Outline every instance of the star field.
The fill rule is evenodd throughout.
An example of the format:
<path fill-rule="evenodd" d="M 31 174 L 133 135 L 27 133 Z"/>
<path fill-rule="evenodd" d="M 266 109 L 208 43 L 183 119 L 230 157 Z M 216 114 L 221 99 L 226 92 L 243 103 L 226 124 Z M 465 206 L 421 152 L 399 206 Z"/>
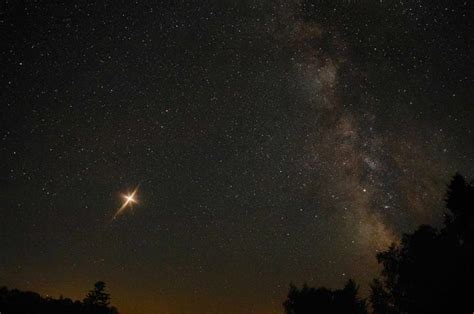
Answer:
<path fill-rule="evenodd" d="M 442 222 L 442 201 L 449 178 L 458 171 L 472 178 L 474 149 L 472 89 L 472 7 L 464 1 L 373 1 L 331 3 L 327 1 L 219 1 L 100 1 L 76 1 L 59 4 L 36 1 L 8 1 L 0 7 L 1 61 L 0 186 L 0 284 L 81 299 L 94 281 L 105 280 L 120 313 L 283 313 L 282 303 L 290 282 L 339 287 L 350 277 L 366 288 L 379 269 L 374 255 L 420 224 Z M 115 216 L 137 185 L 137 203 Z"/>

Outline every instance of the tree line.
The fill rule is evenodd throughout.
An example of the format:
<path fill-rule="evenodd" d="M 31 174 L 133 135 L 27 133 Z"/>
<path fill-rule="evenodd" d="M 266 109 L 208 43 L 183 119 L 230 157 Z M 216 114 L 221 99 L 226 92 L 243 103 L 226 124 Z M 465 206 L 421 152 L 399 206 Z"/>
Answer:
<path fill-rule="evenodd" d="M 330 290 L 323 287 L 313 288 L 305 285 L 300 289 L 292 285 L 286 300 L 283 304 L 286 314 L 331 314 L 368 313 L 368 307 L 375 314 L 474 313 L 473 269 L 474 265 L 473 250 L 474 222 L 474 186 L 472 182 L 468 183 L 463 176 L 456 174 L 449 185 L 445 200 L 447 211 L 445 215 L 444 224 L 439 230 L 428 225 L 421 225 L 413 233 L 405 234 L 399 244 L 393 244 L 385 251 L 377 254 L 377 259 L 382 267 L 380 277 L 373 280 L 368 300 L 360 298 L 358 294 L 358 286 L 350 279 L 342 290 Z"/>
<path fill-rule="evenodd" d="M 44 297 L 34 292 L 26 291 L 22 291 L 15 289 L 10 290 L 5 287 L 0 288 L 0 313 L 11 314 L 38 314 L 42 313 L 55 314 L 118 314 L 117 309 L 110 305 L 110 295 L 106 289 L 106 283 L 99 281 L 95 283 L 93 290 L 92 288 L 82 301 L 74 301 L 68 298 L 61 297 L 57 299 L 49 297 Z"/>
<path fill-rule="evenodd" d="M 378 253 L 376 257 L 382 268 L 380 276 L 372 281 L 370 296 L 366 299 L 361 298 L 358 293 L 359 287 L 353 280 L 349 280 L 342 289 L 331 290 L 324 287 L 315 288 L 305 285 L 301 288 L 291 285 L 286 299 L 283 304 L 285 314 L 367 314 L 369 307 L 373 314 L 473 313 L 474 307 L 473 269 L 474 265 L 473 251 L 474 225 L 474 186 L 472 182 L 467 182 L 463 176 L 456 174 L 450 182 L 445 200 L 447 210 L 443 226 L 439 229 L 426 225 L 419 226 L 413 233 L 405 234 L 399 244 L 392 244 L 386 251 Z M 34 292 L 25 292 L 14 289 L 0 288 L 0 312 L 11 314 L 34 314 L 38 313 L 63 314 L 118 314 L 117 309 L 110 305 L 110 295 L 106 290 L 105 282 L 98 281 L 82 301 L 73 301 L 68 298 L 45 298 Z"/>

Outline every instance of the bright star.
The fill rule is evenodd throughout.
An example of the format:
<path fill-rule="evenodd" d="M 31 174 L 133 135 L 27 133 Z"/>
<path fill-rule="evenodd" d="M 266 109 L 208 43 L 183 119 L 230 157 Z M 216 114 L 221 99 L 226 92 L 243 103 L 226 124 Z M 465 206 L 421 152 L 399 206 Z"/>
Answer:
<path fill-rule="evenodd" d="M 113 218 L 114 219 L 119 215 L 128 207 L 130 207 L 131 208 L 133 204 L 138 203 L 135 197 L 135 196 L 138 191 L 138 185 L 133 192 L 126 195 L 122 195 L 125 200 L 125 201 L 119 209 L 118 209 Z"/>
<path fill-rule="evenodd" d="M 135 200 L 133 195 L 125 195 L 126 203 L 136 203 L 136 200 Z"/>

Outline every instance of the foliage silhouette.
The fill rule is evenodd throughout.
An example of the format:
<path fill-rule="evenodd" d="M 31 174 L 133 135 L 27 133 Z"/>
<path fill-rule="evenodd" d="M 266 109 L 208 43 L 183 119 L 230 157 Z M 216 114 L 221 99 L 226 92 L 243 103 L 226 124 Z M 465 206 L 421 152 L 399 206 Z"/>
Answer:
<path fill-rule="evenodd" d="M 17 314 L 41 314 L 45 313 L 52 314 L 118 314 L 117 308 L 109 306 L 110 296 L 106 293 L 100 294 L 100 298 L 96 299 L 88 299 L 89 295 L 85 298 L 94 302 L 86 302 L 74 301 L 68 298 L 63 298 L 62 296 L 58 299 L 47 297 L 41 297 L 38 293 L 27 291 L 22 291 L 15 289 L 10 290 L 3 286 L 0 290 L 0 313 Z M 105 283 L 99 281 L 91 292 L 96 292 L 97 286 L 104 288 L 98 290 L 104 293 Z M 106 299 L 102 298 L 106 295 Z M 97 296 L 97 294 L 92 295 Z"/>
<path fill-rule="evenodd" d="M 358 287 L 353 280 L 349 280 L 346 284 L 343 289 L 335 290 L 330 290 L 326 288 L 312 288 L 307 286 L 306 284 L 300 289 L 292 285 L 291 284 L 287 299 L 283 304 L 286 314 L 313 314 L 318 313 L 339 314 L 363 314 L 367 313 L 367 308 L 365 300 L 359 299 L 357 295 L 358 291 Z"/>
<path fill-rule="evenodd" d="M 474 309 L 472 298 L 474 291 L 472 284 L 474 263 L 473 252 L 474 216 L 474 185 L 468 182 L 460 175 L 456 173 L 449 186 L 446 199 L 446 206 L 449 211 L 445 216 L 444 228 L 438 230 L 430 226 L 422 225 L 413 234 L 405 234 L 399 245 L 393 245 L 386 251 L 378 254 L 377 258 L 383 267 L 380 279 L 374 280 L 370 299 L 375 314 L 398 313 L 472 313 Z"/>
<path fill-rule="evenodd" d="M 472 313 L 474 309 L 472 298 L 474 294 L 473 278 L 474 256 L 473 248 L 474 232 L 474 184 L 468 182 L 460 174 L 456 174 L 449 185 L 445 201 L 448 211 L 445 215 L 444 226 L 439 230 L 427 225 L 421 225 L 412 234 L 405 234 L 399 244 L 393 244 L 385 251 L 376 255 L 377 259 L 382 265 L 381 278 L 373 280 L 371 286 L 370 303 L 374 314 L 397 314 Z M 357 297 L 358 288 L 351 279 L 343 289 L 333 291 L 323 287 L 313 288 L 304 285 L 300 290 L 291 284 L 287 300 L 283 303 L 286 314 L 349 313 L 367 313 L 366 301 Z"/>
<path fill-rule="evenodd" d="M 89 292 L 84 300 L 83 299 L 84 304 L 88 305 L 101 306 L 108 306 L 110 303 L 110 296 L 106 291 L 106 287 L 105 282 L 101 281 L 97 281 L 94 286 L 94 289 L 90 291 Z"/>

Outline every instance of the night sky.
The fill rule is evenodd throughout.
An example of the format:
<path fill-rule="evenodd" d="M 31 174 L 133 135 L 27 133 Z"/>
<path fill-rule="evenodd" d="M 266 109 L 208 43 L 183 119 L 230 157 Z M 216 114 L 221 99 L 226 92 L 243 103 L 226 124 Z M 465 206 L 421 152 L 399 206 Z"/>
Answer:
<path fill-rule="evenodd" d="M 365 292 L 379 269 L 374 255 L 422 223 L 437 224 L 443 220 L 443 199 L 447 184 L 456 171 L 472 178 L 474 174 L 474 117 L 472 83 L 472 8 L 468 1 L 255 1 L 107 1 L 4 1 L 0 6 L 1 71 L 0 124 L 0 285 L 81 299 L 97 279 L 106 281 L 114 303 L 123 314 L 193 313 L 283 313 L 282 303 L 290 283 L 337 288 L 353 277 Z M 123 196 L 138 187 L 135 202 L 112 219 L 124 202 Z"/>

